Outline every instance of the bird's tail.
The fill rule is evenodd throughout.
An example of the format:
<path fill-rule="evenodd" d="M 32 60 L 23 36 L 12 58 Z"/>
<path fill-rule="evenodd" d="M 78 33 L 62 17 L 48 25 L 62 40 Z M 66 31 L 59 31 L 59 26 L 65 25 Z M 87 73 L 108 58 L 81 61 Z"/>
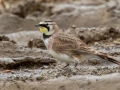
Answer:
<path fill-rule="evenodd" d="M 120 65 L 120 62 L 108 56 L 102 55 L 98 55 L 100 58 L 104 59 L 116 64 Z"/>

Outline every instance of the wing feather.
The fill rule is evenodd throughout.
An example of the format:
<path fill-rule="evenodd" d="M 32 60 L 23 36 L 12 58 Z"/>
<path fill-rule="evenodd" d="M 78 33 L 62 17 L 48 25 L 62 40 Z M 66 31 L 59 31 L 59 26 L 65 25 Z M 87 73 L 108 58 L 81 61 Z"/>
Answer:
<path fill-rule="evenodd" d="M 60 33 L 53 37 L 54 40 L 52 49 L 58 53 L 63 53 L 64 54 L 69 53 L 69 54 L 73 53 L 73 51 L 89 52 L 92 52 L 90 50 L 84 42 L 78 38 L 73 36 L 69 34 L 64 33 Z"/>
<path fill-rule="evenodd" d="M 53 46 L 52 48 L 55 52 L 65 54 L 71 57 L 72 59 L 75 55 L 76 56 L 80 58 L 83 56 L 84 57 L 90 56 L 94 57 L 98 57 L 102 59 L 104 59 L 117 64 L 120 65 L 120 62 L 114 59 L 113 59 L 110 57 L 106 55 L 94 50 L 94 51 L 89 48 L 88 47 L 83 41 L 78 38 L 73 36 L 69 34 L 63 33 L 59 33 L 59 34 L 53 37 L 53 41 L 54 40 L 52 47 Z"/>

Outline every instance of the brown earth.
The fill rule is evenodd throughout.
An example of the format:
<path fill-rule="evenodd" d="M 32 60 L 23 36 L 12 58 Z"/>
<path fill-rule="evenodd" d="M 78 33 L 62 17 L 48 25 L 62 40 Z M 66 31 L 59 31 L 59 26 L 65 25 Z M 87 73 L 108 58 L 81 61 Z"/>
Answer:
<path fill-rule="evenodd" d="M 120 2 L 116 0 L 117 1 L 111 0 L 88 0 L 90 1 L 84 0 L 79 1 L 75 0 L 67 0 L 63 3 L 58 2 L 58 0 L 51 0 L 51 3 L 49 3 L 49 0 L 41 1 L 43 0 L 22 0 L 18 1 L 10 0 L 10 2 L 7 0 L 3 3 L 3 0 L 0 0 L 0 13 L 1 11 L 0 18 L 0 55 L 0 90 L 59 90 L 119 90 L 120 88 L 119 84 L 120 80 L 119 76 L 120 74 L 120 66 L 114 64 L 107 61 L 95 60 L 91 60 L 87 62 L 80 63 L 75 69 L 73 63 L 68 67 L 64 69 L 65 64 L 64 62 L 60 62 L 55 59 L 49 54 L 44 45 L 42 39 L 41 34 L 38 30 L 34 25 L 40 22 L 38 21 L 51 19 L 58 23 L 60 28 L 64 29 L 65 33 L 70 33 L 81 39 L 88 44 L 88 46 L 94 50 L 97 50 L 103 53 L 107 53 L 120 62 L 120 27 L 119 25 L 120 21 L 119 17 L 120 9 Z"/>

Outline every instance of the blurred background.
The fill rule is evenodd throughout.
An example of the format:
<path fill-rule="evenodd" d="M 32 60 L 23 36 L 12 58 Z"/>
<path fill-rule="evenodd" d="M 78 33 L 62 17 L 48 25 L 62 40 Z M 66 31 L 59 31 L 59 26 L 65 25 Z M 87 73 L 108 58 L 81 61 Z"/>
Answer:
<path fill-rule="evenodd" d="M 39 31 L 39 29 L 34 26 L 43 20 L 53 20 L 58 24 L 61 29 L 66 30 L 65 33 L 71 33 L 77 37 L 82 39 L 92 50 L 96 50 L 105 54 L 111 55 L 114 58 L 119 61 L 120 59 L 120 0 L 0 0 L 0 81 L 4 83 L 0 83 L 0 90 L 20 90 L 21 87 L 24 90 L 65 90 L 75 90 L 75 88 L 79 88 L 76 90 L 120 90 L 120 85 L 118 81 L 120 82 L 119 74 L 113 74 L 116 73 L 120 73 L 120 66 L 107 62 L 103 62 L 93 59 L 94 61 L 89 60 L 80 64 L 79 69 L 73 68 L 74 64 L 70 65 L 70 69 L 63 69 L 66 63 L 60 62 L 56 62 L 46 49 L 46 48 L 42 40 L 42 35 Z M 41 81 L 42 80 L 43 82 L 49 79 L 54 79 L 54 77 L 57 81 L 55 83 L 47 82 L 48 84 L 37 83 L 33 84 L 35 80 Z M 70 77 L 75 76 L 75 80 L 70 81 Z M 62 76 L 67 78 L 67 79 L 59 81 Z M 87 79 L 89 75 L 92 75 L 91 79 Z M 16 83 L 17 80 L 21 80 L 21 83 Z M 107 75 L 110 74 L 110 76 L 101 77 L 104 75 Z M 12 81 L 8 84 L 7 81 Z M 79 79 L 78 75 L 81 75 Z M 97 75 L 98 79 L 95 79 Z M 9 70 L 4 70 L 7 68 Z M 88 75 L 87 77 L 83 75 Z M 31 84 L 27 83 L 30 82 Z M 28 80 L 28 82 L 25 81 Z"/>
<path fill-rule="evenodd" d="M 52 20 L 58 23 L 59 27 L 63 29 L 67 29 L 73 25 L 76 25 L 76 27 L 118 27 L 120 22 L 120 0 L 0 0 L 0 33 L 3 34 L 8 33 L 21 31 L 28 30 L 36 30 L 35 24 L 40 22 L 42 20 Z"/>

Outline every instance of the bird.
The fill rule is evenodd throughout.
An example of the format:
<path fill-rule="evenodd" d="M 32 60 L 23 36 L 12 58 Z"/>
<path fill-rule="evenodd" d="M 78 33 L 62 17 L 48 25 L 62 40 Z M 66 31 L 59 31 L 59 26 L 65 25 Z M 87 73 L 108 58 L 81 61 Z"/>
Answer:
<path fill-rule="evenodd" d="M 75 68 L 77 65 L 77 64 L 90 59 L 91 58 L 103 59 L 119 65 L 120 65 L 120 62 L 119 61 L 114 59 L 110 56 L 106 54 L 104 54 L 96 50 L 92 50 L 88 47 L 86 43 L 85 43 L 79 38 L 74 36 L 74 35 L 66 33 L 61 29 L 59 29 L 58 25 L 53 21 L 49 20 L 51 21 L 41 21 L 40 23 L 36 24 L 36 27 L 39 27 L 40 31 L 41 32 L 43 37 L 43 41 L 50 54 L 55 58 L 60 61 L 66 62 L 66 66 L 65 67 L 69 66 L 70 63 L 75 63 Z"/>

